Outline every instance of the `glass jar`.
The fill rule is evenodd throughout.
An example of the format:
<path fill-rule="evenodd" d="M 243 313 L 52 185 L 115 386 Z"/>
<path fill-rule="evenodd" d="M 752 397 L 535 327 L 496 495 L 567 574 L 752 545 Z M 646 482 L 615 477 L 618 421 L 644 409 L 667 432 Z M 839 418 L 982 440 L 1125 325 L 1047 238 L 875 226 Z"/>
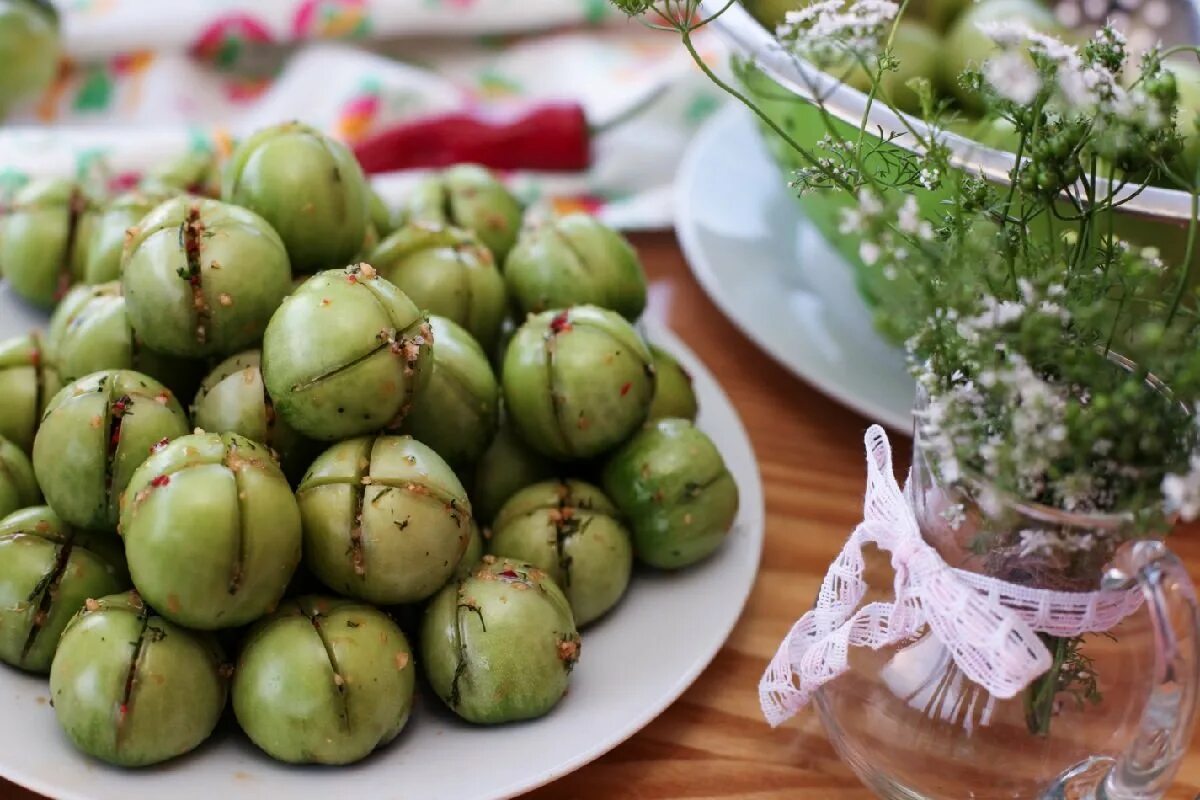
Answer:
<path fill-rule="evenodd" d="M 1189 744 L 1194 718 L 1200 647 L 1195 592 L 1181 564 L 1159 541 L 1132 541 L 1127 516 L 1078 514 L 1021 502 L 978 483 L 941 484 L 917 432 L 909 493 L 923 537 L 951 567 L 1025 587 L 1066 592 L 1134 592 L 1145 599 L 1109 629 L 1069 639 L 1039 634 L 1054 660 L 1051 670 L 1011 699 L 995 697 L 965 676 L 940 641 L 926 628 L 912 639 L 877 650 L 851 647 L 848 671 L 816 692 L 815 700 L 829 736 L 842 757 L 871 789 L 885 798 L 1158 798 L 1165 792 Z M 866 551 L 868 593 L 862 602 L 891 601 L 894 572 L 885 553 Z"/>

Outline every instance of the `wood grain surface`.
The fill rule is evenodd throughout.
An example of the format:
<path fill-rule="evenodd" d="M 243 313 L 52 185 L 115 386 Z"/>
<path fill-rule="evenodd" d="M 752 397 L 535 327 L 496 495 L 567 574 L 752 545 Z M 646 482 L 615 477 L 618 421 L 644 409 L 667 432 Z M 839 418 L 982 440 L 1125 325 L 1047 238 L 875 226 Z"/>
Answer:
<path fill-rule="evenodd" d="M 862 800 L 871 797 L 833 752 L 814 714 L 806 713 L 777 731 L 768 728 L 759 711 L 756 686 L 765 665 L 795 618 L 808 608 L 825 569 L 860 517 L 864 470 L 861 440 L 868 421 L 841 407 L 780 368 L 739 333 L 709 301 L 692 278 L 670 233 L 635 236 L 651 280 L 651 314 L 667 322 L 707 364 L 730 395 L 748 430 L 758 457 L 766 501 L 766 541 L 759 578 L 740 622 L 714 662 L 680 700 L 636 736 L 592 764 L 530 795 L 537 800 L 656 800 L 660 798 L 788 798 Z M 1194 745 L 1170 798 L 1191 800 L 1200 792 L 1200 750 Z M 1181 531 L 1171 544 L 1200 577 L 1200 530 Z M 0 800 L 35 800 L 38 796 L 0 780 Z M 908 441 L 895 437 L 897 463 L 908 463 Z"/>

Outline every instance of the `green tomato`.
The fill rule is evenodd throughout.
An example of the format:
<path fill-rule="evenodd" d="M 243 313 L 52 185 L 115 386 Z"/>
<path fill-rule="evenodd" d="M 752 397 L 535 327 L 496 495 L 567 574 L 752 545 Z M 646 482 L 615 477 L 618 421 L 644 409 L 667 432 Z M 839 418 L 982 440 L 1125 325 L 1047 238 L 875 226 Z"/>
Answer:
<path fill-rule="evenodd" d="M 395 231 L 393 224 L 391 212 L 375 189 L 368 187 L 368 222 L 363 244 L 354 261 L 368 261 L 370 255 L 382 240 Z"/>
<path fill-rule="evenodd" d="M 893 54 L 898 63 L 897 70 L 883 72 L 880 83 L 881 96 L 903 111 L 915 114 L 921 111 L 919 95 L 906 84 L 916 78 L 925 78 L 929 80 L 932 89 L 937 90 L 939 74 L 939 58 L 942 46 L 941 37 L 925 24 L 912 20 L 903 20 L 897 24 L 892 44 Z M 824 69 L 860 91 L 867 92 L 871 87 L 871 77 L 861 64 L 847 56 L 840 62 L 827 65 Z"/>
<path fill-rule="evenodd" d="M 503 262 L 516 240 L 522 217 L 522 210 L 519 202 L 493 173 L 479 165 L 461 164 L 449 168 L 419 184 L 411 194 L 401 214 L 405 222 L 441 226 L 453 226 L 474 233 L 491 252 L 496 262 Z"/>
<path fill-rule="evenodd" d="M 949 29 L 959 16 L 972 7 L 974 0 L 925 0 L 922 4 L 914 9 L 929 26 L 939 33 L 944 33 Z"/>
<path fill-rule="evenodd" d="M 42 346 L 41 360 L 52 363 L 56 360 L 56 350 L 71 322 L 82 307 L 97 296 L 106 296 L 111 293 L 111 288 L 106 285 L 97 286 L 80 284 L 70 288 L 55 307 L 50 317 Z"/>
<path fill-rule="evenodd" d="M 293 269 L 308 273 L 346 265 L 362 249 L 369 219 L 369 187 L 362 170 L 352 153 L 342 144 L 306 125 L 291 122 L 262 129 L 243 141 L 232 154 L 222 178 L 222 199 L 258 213 L 272 225 L 285 244 Z"/>
<path fill-rule="evenodd" d="M 0 219 L 0 272 L 17 295 L 31 303 L 46 308 L 52 307 L 75 279 L 72 270 L 79 223 L 91 203 L 76 184 L 64 180 L 46 179 L 34 181 L 21 188 L 14 196 L 10 210 Z"/>
<path fill-rule="evenodd" d="M 800 9 L 807 5 L 807 0 L 743 0 L 743 4 L 752 16 L 766 28 L 773 30 L 784 21 L 787 12 Z"/>
<path fill-rule="evenodd" d="M 214 198 L 220 197 L 220 175 L 219 162 L 215 151 L 208 149 L 194 149 L 168 160 L 148 171 L 142 183 L 142 189 L 160 194 L 164 189 L 172 194 L 183 193 Z"/>
<path fill-rule="evenodd" d="M 343 599 L 308 596 L 292 600 L 250 631 L 240 655 L 233 685 L 233 707 L 240 725 L 253 742 L 273 758 L 290 763 L 346 764 L 358 761 L 395 738 L 405 726 L 412 710 L 416 670 L 408 641 L 397 625 L 380 610 Z"/>
<path fill-rule="evenodd" d="M 499 417 L 499 386 L 483 349 L 467 331 L 449 319 L 433 316 L 430 321 L 436 345 L 433 352 L 433 369 L 428 385 L 417 396 L 401 430 L 429 446 L 455 468 L 475 463 L 495 436 Z"/>
<path fill-rule="evenodd" d="M 472 723 L 493 724 L 536 718 L 548 713 L 566 692 L 570 672 L 579 658 L 580 642 L 569 603 L 557 585 L 542 569 L 512 559 L 487 556 L 468 577 L 450 583 L 429 603 L 422 621 L 420 642 L 425 672 L 432 690 L 452 711 Z"/>
<path fill-rule="evenodd" d="M 693 564 L 711 555 L 723 542 L 738 510 L 738 489 L 719 452 L 709 438 L 685 419 L 663 419 L 645 428 L 614 453 L 603 468 L 604 490 L 631 524 L 635 551 L 639 559 L 650 566 L 673 569 Z"/>
<path fill-rule="evenodd" d="M 473 518 L 471 522 L 467 547 L 452 577 L 456 580 L 464 578 L 471 574 L 478 565 L 485 553 L 484 540 L 479 527 Z"/>
<path fill-rule="evenodd" d="M 18 447 L 6 439 L 0 438 L 0 516 L 5 516 L 21 508 L 39 503 L 42 497 L 29 457 Z"/>
<path fill-rule="evenodd" d="M 408 296 L 365 264 L 338 270 L 330 270 L 311 277 L 288 297 L 269 323 L 263 340 L 262 369 L 264 380 L 277 412 L 291 427 L 314 440 L 333 441 L 400 425 L 428 380 L 432 360 L 433 338 L 431 327 Z"/>
<path fill-rule="evenodd" d="M 167 354 L 193 358 L 227 355 L 258 342 L 269 320 L 291 288 L 291 270 L 283 244 L 265 220 L 248 210 L 214 200 L 182 196 L 162 204 L 141 221 L 128 244 L 123 264 L 122 285 L 131 326 L 150 349 Z"/>
<path fill-rule="evenodd" d="M 369 191 L 368 199 L 370 223 L 374 230 L 377 237 L 384 238 L 391 234 L 397 228 L 393 223 L 393 215 L 383 198 L 372 187 Z"/>
<path fill-rule="evenodd" d="M 646 278 L 635 250 L 621 234 L 586 214 L 571 214 L 525 229 L 504 263 L 504 277 L 515 306 L 523 314 L 590 304 L 613 310 L 632 322 L 640 316 L 646 305 Z"/>
<path fill-rule="evenodd" d="M 348 440 L 334 445 L 316 460 L 299 485 L 297 496 L 303 521 L 305 563 L 324 584 L 342 594 L 385 605 L 418 602 L 440 589 L 456 570 L 468 544 L 472 511 L 465 491 L 449 466 L 430 448 L 408 436 L 380 436 Z"/>
<path fill-rule="evenodd" d="M 54 342 L 51 359 L 59 381 L 70 382 L 100 370 L 127 369 L 135 370 L 158 380 L 174 390 L 187 388 L 192 384 L 196 366 L 194 362 L 157 353 L 149 349 L 134 335 L 129 323 L 125 299 L 122 294 L 120 283 L 114 282 L 93 286 L 84 298 L 72 293 L 72 302 L 61 304 L 52 317 L 51 326 Z"/>
<path fill-rule="evenodd" d="M 117 525 L 121 495 L 134 473 L 158 442 L 184 435 L 188 430 L 186 416 L 172 393 L 165 386 L 143 374 L 126 370 L 96 372 L 62 388 L 50 401 L 33 444 L 33 468 L 49 504 L 65 523 L 87 529 L 113 531 Z"/>
<path fill-rule="evenodd" d="M 591 306 L 581 306 L 561 311 L 549 311 L 529 317 L 515 335 L 505 355 L 502 380 L 507 414 L 526 444 L 559 461 L 594 457 L 616 446 L 636 430 L 646 418 L 654 389 L 653 359 L 647 347 L 633 327 L 615 312 Z"/>
<path fill-rule="evenodd" d="M 247 624 L 276 608 L 301 558 L 300 513 L 290 487 L 267 447 L 235 434 L 198 433 L 181 437 L 155 450 L 130 479 L 122 504 L 121 531 L 134 586 L 166 618 L 193 629 L 213 630 Z"/>
<path fill-rule="evenodd" d="M 1178 108 L 1176 118 L 1176 128 L 1183 140 L 1183 151 L 1180 158 L 1185 175 L 1190 178 L 1200 166 L 1200 128 L 1198 124 L 1200 112 L 1200 70 L 1191 63 L 1179 63 L 1171 62 L 1168 67 L 1175 77 L 1178 96 Z"/>
<path fill-rule="evenodd" d="M 0 342 L 0 409 L 0 437 L 9 440 L 27 453 L 31 452 L 34 438 L 47 404 L 60 387 L 57 372 L 49 367 L 45 341 L 36 331 L 24 336 L 15 337 Z"/>
<path fill-rule="evenodd" d="M 977 94 L 966 90 L 959 85 L 959 77 L 969 66 L 980 67 L 990 57 L 999 52 L 998 46 L 979 26 L 983 24 L 1005 21 L 1026 24 L 1035 31 L 1060 37 L 1065 31 L 1048 9 L 1036 0 L 985 0 L 965 10 L 949 29 L 938 53 L 941 89 L 955 96 L 967 110 L 978 112 L 983 108 L 982 98 Z"/>
<path fill-rule="evenodd" d="M 407 294 L 416 305 L 427 313 L 446 317 L 462 326 L 485 346 L 491 346 L 497 337 L 506 312 L 507 300 L 504 281 L 491 254 L 472 234 L 454 228 L 409 223 L 393 233 L 373 250 L 368 260 L 381 275 Z"/>
<path fill-rule="evenodd" d="M 527 562 L 547 572 L 563 590 L 571 606 L 576 624 L 582 627 L 604 615 L 619 601 L 628 586 L 633 564 L 633 552 L 629 533 L 620 521 L 618 510 L 599 488 L 578 480 L 556 480 L 539 483 L 517 492 L 504 506 L 495 520 L 488 548 L 492 554 Z"/>
<path fill-rule="evenodd" d="M 488 349 L 489 359 L 497 371 L 501 369 L 508 346 L 519 326 L 510 313 L 505 316 L 498 335 L 492 347 Z"/>
<path fill-rule="evenodd" d="M 223 712 L 227 693 L 223 653 L 214 638 L 181 628 L 153 613 L 134 592 L 89 601 L 64 630 L 50 673 L 50 688 L 56 719 L 79 750 L 114 765 L 134 767 L 158 763 L 189 752 L 208 738 Z"/>
<path fill-rule="evenodd" d="M 123 252 L 128 239 L 135 235 L 138 224 L 159 205 L 172 197 L 160 191 L 154 192 L 138 190 L 122 194 L 108 202 L 94 212 L 91 224 L 81 234 L 78 251 L 79 281 L 85 284 L 99 284 L 120 279 Z"/>
<path fill-rule="evenodd" d="M 130 587 L 130 581 L 118 543 L 106 535 L 92 535 L 76 532 L 63 524 L 48 506 L 35 506 L 16 511 L 0 520 L 0 660 L 29 672 L 48 673 L 62 632 L 73 615 L 83 607 L 86 600 L 120 592 Z"/>
<path fill-rule="evenodd" d="M 294 430 L 277 415 L 262 376 L 260 351 L 252 350 L 230 357 L 216 367 L 202 382 L 192 407 L 193 422 L 197 427 L 212 433 L 235 433 L 268 446 L 275 452 L 286 474 L 298 476 L 303 473 L 313 448 L 311 442 Z"/>
<path fill-rule="evenodd" d="M 964 119 L 956 120 L 947 126 L 947 130 L 957 133 L 980 144 L 998 149 L 1014 152 L 1019 144 L 1019 134 L 1011 121 L 1001 118 L 986 118 L 984 119 Z"/>
<path fill-rule="evenodd" d="M 6 115 L 9 108 L 19 101 L 36 96 L 49 86 L 57 73 L 61 49 L 58 14 L 51 3 L 38 0 L 0 0 L 0 65 L 0 120 Z"/>
<path fill-rule="evenodd" d="M 525 444 L 509 423 L 502 423 L 492 441 L 476 463 L 471 497 L 473 510 L 477 519 L 484 525 L 489 525 L 504 503 L 521 488 L 555 476 L 557 469 L 556 464 L 545 456 Z"/>
<path fill-rule="evenodd" d="M 898 70 L 887 72 L 882 79 L 883 89 L 899 109 L 912 113 L 921 113 L 919 95 L 907 85 L 910 81 L 920 78 L 928 79 L 932 89 L 936 88 L 938 80 L 939 61 L 942 45 L 941 37 L 932 29 L 918 22 L 903 20 L 897 24 L 892 44 L 893 54 L 898 62 Z"/>
<path fill-rule="evenodd" d="M 692 383 L 692 378 L 676 359 L 663 349 L 653 345 L 648 345 L 653 358 L 655 377 L 655 389 L 648 416 L 649 421 L 667 418 L 681 418 L 694 421 L 698 412 L 698 403 Z"/>

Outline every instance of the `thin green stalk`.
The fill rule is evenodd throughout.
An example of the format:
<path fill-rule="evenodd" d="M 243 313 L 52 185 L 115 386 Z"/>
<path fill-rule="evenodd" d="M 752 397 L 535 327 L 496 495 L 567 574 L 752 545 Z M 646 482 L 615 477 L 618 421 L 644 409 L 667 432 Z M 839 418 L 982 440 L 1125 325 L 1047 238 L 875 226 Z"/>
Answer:
<path fill-rule="evenodd" d="M 1160 60 L 1165 61 L 1175 54 L 1189 52 L 1197 56 L 1200 61 L 1200 46 L 1192 45 L 1178 45 L 1166 49 L 1160 52 Z"/>
<path fill-rule="evenodd" d="M 1094 218 L 1096 213 L 1095 198 L 1095 181 L 1096 159 L 1092 158 L 1091 180 L 1084 180 L 1085 185 L 1086 199 L 1084 203 L 1078 204 L 1081 214 L 1079 235 L 1064 279 L 1064 286 L 1068 287 L 1076 270 L 1082 267 L 1088 253 L 1092 252 L 1095 232 Z"/>
<path fill-rule="evenodd" d="M 1105 345 L 1105 352 L 1106 356 L 1110 352 L 1119 324 L 1121 318 L 1125 308 L 1128 291 L 1124 287 L 1122 292 Z"/>
<path fill-rule="evenodd" d="M 1062 637 L 1052 637 L 1048 635 L 1042 635 L 1043 642 L 1048 644 L 1053 654 L 1052 667 L 1026 688 L 1024 698 L 1027 727 L 1031 734 L 1043 736 L 1048 734 L 1053 713 L 1055 697 L 1057 693 L 1060 674 L 1066 659 L 1068 640 Z"/>
<path fill-rule="evenodd" d="M 1171 325 L 1177 312 L 1190 279 L 1193 266 L 1193 260 L 1198 222 L 1200 222 L 1200 192 L 1193 186 L 1191 197 L 1190 220 L 1189 218 L 1187 237 L 1183 263 L 1179 279 L 1166 320 L 1167 328 Z"/>
<path fill-rule="evenodd" d="M 1115 242 L 1115 212 L 1113 203 L 1115 194 L 1121 187 L 1114 188 L 1115 166 L 1109 163 L 1107 180 L 1108 188 L 1107 207 L 1106 211 L 1107 215 L 1108 241 L 1107 254 L 1103 268 L 1106 274 L 1112 262 L 1113 243 Z M 1111 344 L 1111 334 L 1109 340 Z"/>
<path fill-rule="evenodd" d="M 1027 130 L 1022 126 L 1019 136 L 1017 147 L 1015 151 L 1015 161 L 1004 203 L 999 226 L 1002 234 L 1008 223 L 1015 194 L 1025 148 L 1027 141 Z M 1018 287 L 1018 278 L 1016 273 L 1015 256 L 1011 251 L 1005 255 L 1010 279 L 1014 290 Z"/>
<path fill-rule="evenodd" d="M 745 95 L 719 77 L 705 62 L 696 49 L 688 29 L 680 31 L 683 45 L 701 72 L 720 89 L 746 106 L 777 135 L 779 136 L 811 166 L 823 172 L 838 186 L 849 193 L 853 193 L 853 188 L 843 178 L 826 170 L 819 161 Z"/>
<path fill-rule="evenodd" d="M 1132 192 L 1127 196 L 1115 201 L 1110 201 L 1110 208 L 1116 209 L 1125 205 L 1140 196 L 1150 185 L 1148 182 L 1140 183 L 1137 189 Z M 1121 185 L 1118 187 L 1117 192 L 1123 191 L 1125 187 L 1129 185 L 1128 181 L 1123 181 Z"/>
<path fill-rule="evenodd" d="M 690 30 L 693 32 L 702 28 L 710 22 L 725 13 L 734 4 L 739 0 L 727 0 L 726 4 L 712 14 L 692 26 Z M 698 3 L 694 3 L 692 6 L 693 9 L 698 8 Z"/>
<path fill-rule="evenodd" d="M 1047 214 L 1047 220 L 1048 234 L 1050 238 L 1051 246 L 1057 250 L 1060 243 L 1055 226 L 1055 216 L 1052 214 Z"/>
<path fill-rule="evenodd" d="M 867 101 L 858 128 L 858 135 L 855 148 L 856 154 L 861 149 L 871 110 L 877 93 L 882 83 L 882 69 L 877 66 L 867 97 Z M 908 5 L 909 0 L 902 0 L 901 4 L 893 21 L 883 47 L 883 52 L 890 52 L 899 23 Z M 866 65 L 865 59 L 860 55 L 858 59 L 864 70 L 871 74 Z M 865 174 L 865 167 L 860 163 L 859 167 Z"/>

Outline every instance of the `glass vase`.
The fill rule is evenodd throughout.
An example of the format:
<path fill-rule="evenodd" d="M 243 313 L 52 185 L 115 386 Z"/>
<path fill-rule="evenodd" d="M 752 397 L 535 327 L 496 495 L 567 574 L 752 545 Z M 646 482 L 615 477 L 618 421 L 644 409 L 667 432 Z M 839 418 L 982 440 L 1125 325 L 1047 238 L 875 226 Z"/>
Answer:
<path fill-rule="evenodd" d="M 919 434 L 915 438 L 909 495 L 924 538 L 950 566 L 1024 587 L 1069 592 L 1129 592 L 1133 611 L 1105 630 L 1070 638 L 1039 634 L 1054 660 L 1050 671 L 1012 698 L 996 698 L 964 675 L 941 642 L 927 628 L 912 639 L 877 650 L 851 647 L 849 671 L 818 690 L 814 698 L 832 743 L 862 780 L 885 798 L 1078 798 L 1145 799 L 1162 797 L 1187 750 L 1195 717 L 1200 641 L 1196 600 L 1192 584 L 1178 559 L 1160 541 L 1136 540 L 1126 516 L 1078 514 L 1022 502 L 967 479 L 949 485 L 940 481 Z M 870 550 L 864 577 L 871 588 L 863 602 L 891 601 L 894 571 L 885 553 Z"/>

